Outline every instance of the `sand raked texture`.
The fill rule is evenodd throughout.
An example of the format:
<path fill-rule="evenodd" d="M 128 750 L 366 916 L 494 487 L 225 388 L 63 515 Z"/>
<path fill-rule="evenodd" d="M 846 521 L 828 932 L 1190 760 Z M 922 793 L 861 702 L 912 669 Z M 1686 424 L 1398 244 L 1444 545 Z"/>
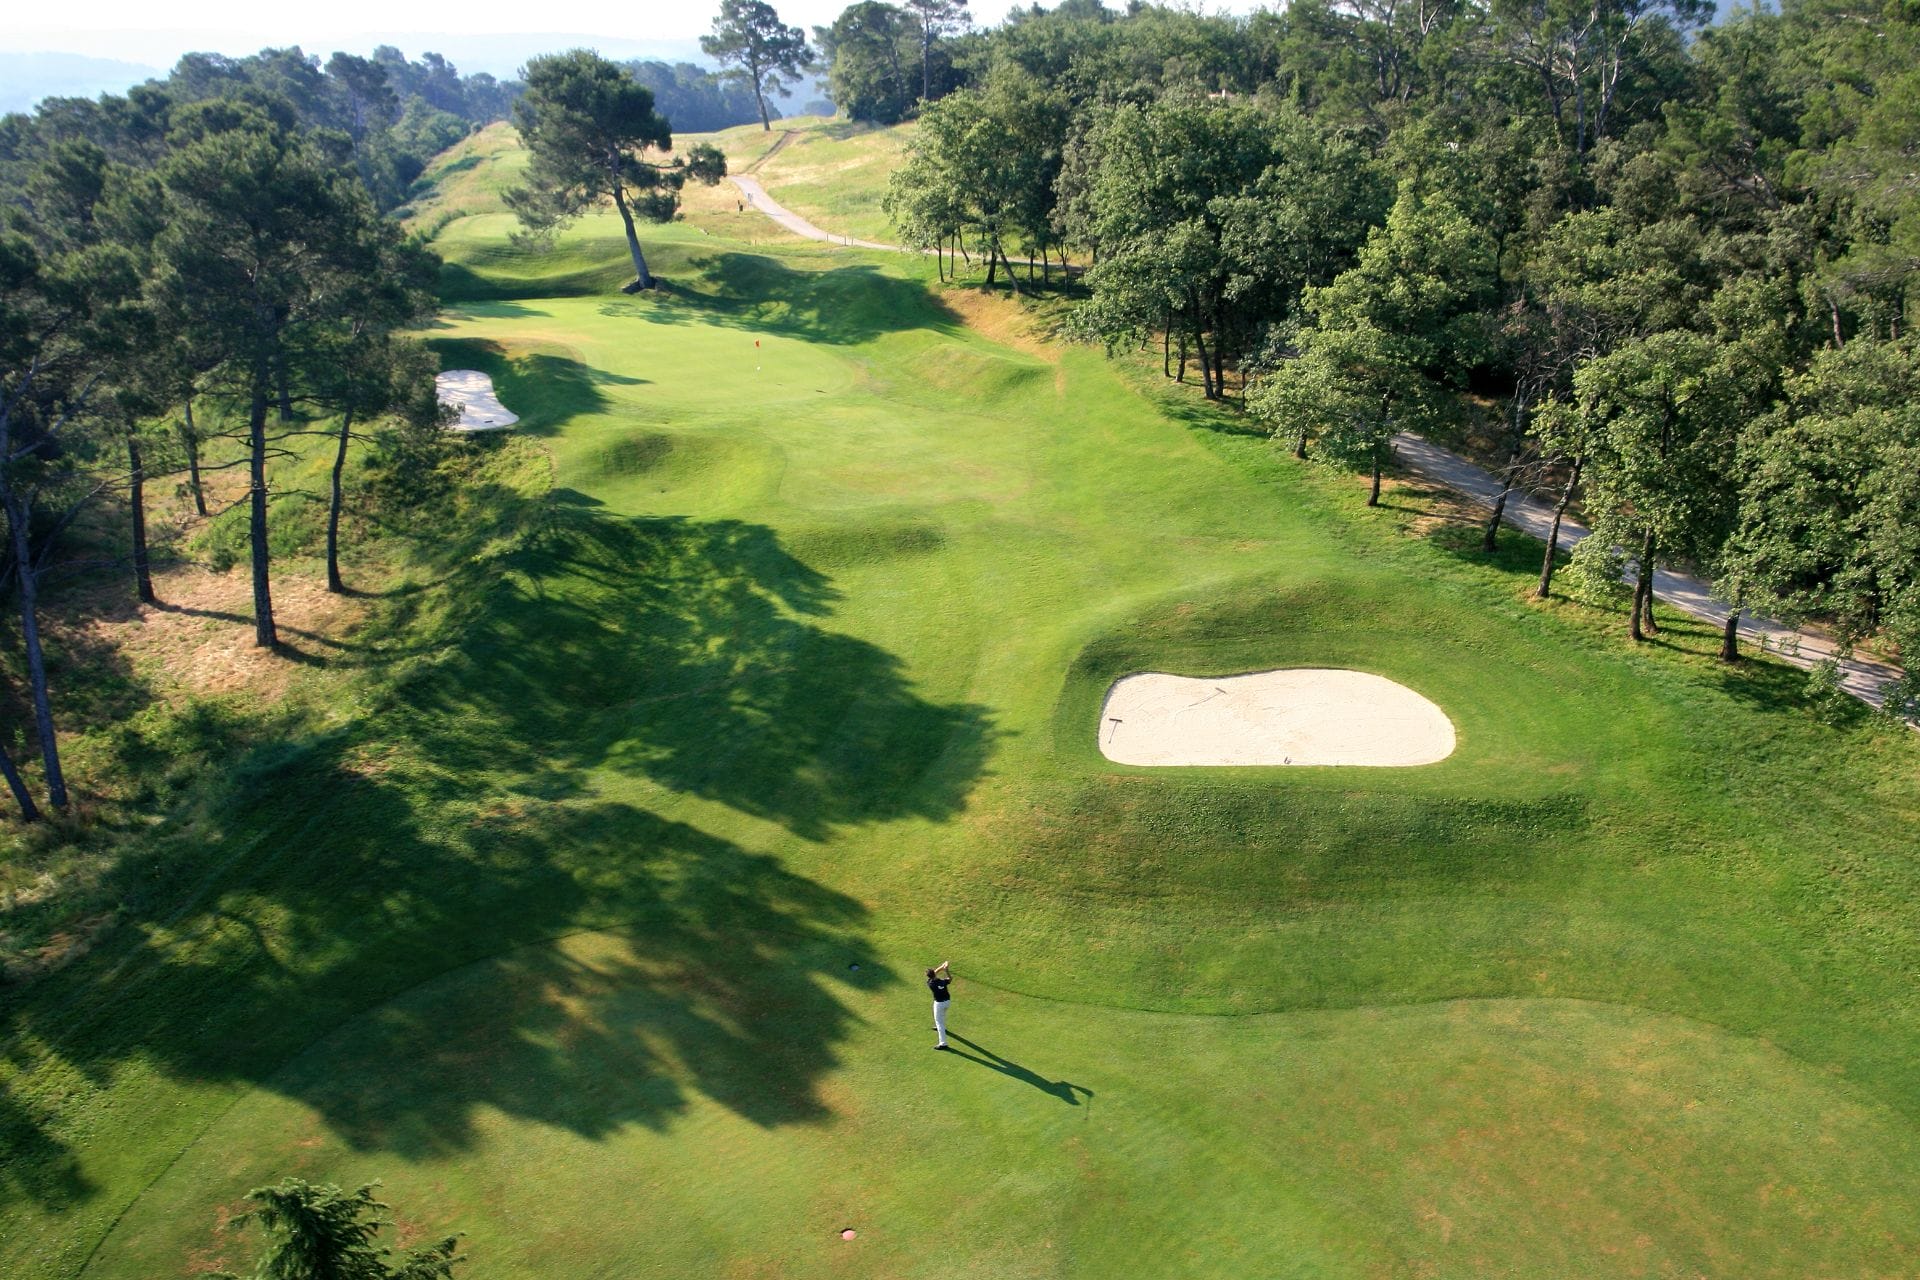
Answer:
<path fill-rule="evenodd" d="M 436 376 L 436 389 L 440 402 L 458 407 L 461 414 L 459 421 L 449 425 L 450 430 L 466 432 L 503 429 L 518 423 L 517 416 L 505 408 L 496 396 L 490 375 L 478 370 L 463 369 L 443 371 Z"/>
<path fill-rule="evenodd" d="M 1148 672 L 1122 678 L 1111 687 L 1100 714 L 1099 741 L 1103 755 L 1118 763 L 1142 765 L 1292 765 L 1414 766 L 1444 760 L 1455 748 L 1455 729 L 1440 708 L 1414 691 L 1376 674 L 1341 669 L 1285 669 L 1221 678 L 1195 678 Z"/>

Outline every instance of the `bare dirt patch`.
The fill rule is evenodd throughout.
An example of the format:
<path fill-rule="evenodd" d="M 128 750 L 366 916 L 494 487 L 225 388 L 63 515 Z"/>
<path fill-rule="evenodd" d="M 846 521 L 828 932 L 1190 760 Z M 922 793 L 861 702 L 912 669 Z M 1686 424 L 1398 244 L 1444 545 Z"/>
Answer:
<path fill-rule="evenodd" d="M 88 620 L 68 629 L 83 641 L 117 650 L 159 693 L 217 697 L 244 689 L 271 699 L 282 693 L 300 666 L 285 655 L 254 646 L 251 579 L 242 567 L 221 574 L 191 565 L 154 574 L 159 605 L 117 609 L 85 608 L 77 611 Z M 342 638 L 365 617 L 367 603 L 357 598 L 329 593 L 320 577 L 281 573 L 273 583 L 274 613 L 286 650 L 321 660 L 340 650 Z M 129 589 L 117 582 L 110 590 L 121 594 Z"/>

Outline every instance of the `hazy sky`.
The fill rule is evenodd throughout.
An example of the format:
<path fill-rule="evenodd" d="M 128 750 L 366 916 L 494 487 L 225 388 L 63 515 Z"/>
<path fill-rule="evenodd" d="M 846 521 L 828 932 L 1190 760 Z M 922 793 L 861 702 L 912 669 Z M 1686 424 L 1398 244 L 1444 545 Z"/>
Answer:
<path fill-rule="evenodd" d="M 70 5 L 13 0 L 0 18 L 0 50 L 72 52 L 166 67 L 188 49 L 240 54 L 270 45 L 298 44 L 309 51 L 370 48 L 373 43 L 393 43 L 414 54 L 433 44 L 419 37 L 437 35 L 497 36 L 535 31 L 598 35 L 627 43 L 690 42 L 709 28 L 717 0 L 574 0 L 550 7 L 498 0 L 344 0 L 280 8 L 253 0 L 176 0 L 160 6 L 149 0 L 96 0 Z M 830 22 L 849 0 L 773 0 L 785 22 L 806 27 Z M 997 23 L 1011 6 L 1008 0 L 973 0 L 976 21 Z M 1211 11 L 1248 11 L 1261 0 L 1220 0 L 1199 6 Z"/>

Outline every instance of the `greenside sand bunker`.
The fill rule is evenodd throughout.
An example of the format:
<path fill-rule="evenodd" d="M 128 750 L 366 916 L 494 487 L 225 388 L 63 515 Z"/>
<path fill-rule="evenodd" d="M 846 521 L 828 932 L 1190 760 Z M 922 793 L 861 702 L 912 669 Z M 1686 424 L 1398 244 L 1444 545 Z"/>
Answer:
<path fill-rule="evenodd" d="M 1100 714 L 1099 741 L 1103 755 L 1118 763 L 1142 765 L 1314 765 L 1411 766 L 1438 762 L 1451 754 L 1456 743 L 1453 724 L 1439 707 L 1413 690 L 1380 676 L 1354 670 L 1299 668 L 1217 678 L 1194 678 L 1155 672 L 1125 676 L 1111 687 Z"/>
<path fill-rule="evenodd" d="M 459 420 L 448 425 L 450 430 L 465 432 L 497 430 L 515 425 L 520 419 L 504 407 L 496 395 L 490 375 L 479 370 L 459 369 L 443 371 L 436 376 L 436 390 L 441 403 L 457 408 L 460 413 Z"/>

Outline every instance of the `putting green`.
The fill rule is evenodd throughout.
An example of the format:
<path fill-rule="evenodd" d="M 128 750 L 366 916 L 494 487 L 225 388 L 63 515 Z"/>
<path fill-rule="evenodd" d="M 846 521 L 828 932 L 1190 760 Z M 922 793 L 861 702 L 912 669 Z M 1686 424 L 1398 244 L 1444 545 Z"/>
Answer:
<path fill-rule="evenodd" d="M 500 523 L 477 561 L 422 573 L 404 655 L 357 725 L 293 742 L 239 774 L 231 796 L 154 834 L 221 858 L 200 896 L 168 888 L 95 951 L 9 1005 L 8 1132 L 0 1274 L 148 1277 L 244 1260 L 254 1240 L 222 1225 L 246 1189 L 283 1174 L 383 1182 L 408 1235 L 465 1230 L 473 1275 L 1908 1275 L 1920 1268 L 1918 869 L 1905 834 L 1920 797 L 1909 737 L 1817 723 L 1792 698 L 1798 678 L 1762 662 L 1731 673 L 1672 649 L 1629 650 L 1606 619 L 1524 603 L 1528 562 L 1459 554 L 1185 399 L 1164 399 L 1096 351 L 999 344 L 940 301 L 926 262 L 730 239 L 732 204 L 648 234 L 667 296 L 625 299 L 618 225 L 591 219 L 544 258 L 509 247 L 495 212 L 446 226 L 448 310 L 432 335 L 448 367 L 483 370 L 522 421 L 493 457 L 539 448 L 543 492 L 476 495 Z M 1454 753 L 1420 769 L 1137 768 L 1104 760 L 1089 730 L 1113 681 L 1133 671 L 1245 671 L 1352 667 L 1416 688 L 1454 722 Z M 921 967 L 953 959 L 961 1054 L 934 1055 Z M 446 208 L 481 209 L 510 156 L 483 134 L 486 163 L 441 165 Z"/>

